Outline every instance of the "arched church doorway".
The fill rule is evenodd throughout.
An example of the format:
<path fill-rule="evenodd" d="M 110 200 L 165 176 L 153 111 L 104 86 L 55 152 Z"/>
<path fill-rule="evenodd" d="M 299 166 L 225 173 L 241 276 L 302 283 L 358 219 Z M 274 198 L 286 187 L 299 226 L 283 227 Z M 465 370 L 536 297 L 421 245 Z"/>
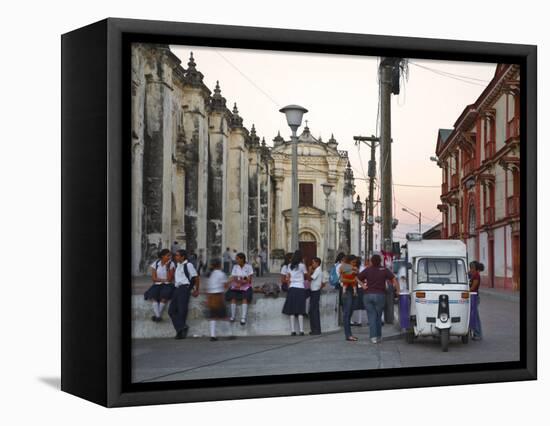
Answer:
<path fill-rule="evenodd" d="M 299 248 L 302 253 L 304 260 L 304 262 L 308 267 L 311 263 L 312 258 L 317 256 L 317 241 L 315 237 L 311 232 L 304 231 L 299 234 Z"/>

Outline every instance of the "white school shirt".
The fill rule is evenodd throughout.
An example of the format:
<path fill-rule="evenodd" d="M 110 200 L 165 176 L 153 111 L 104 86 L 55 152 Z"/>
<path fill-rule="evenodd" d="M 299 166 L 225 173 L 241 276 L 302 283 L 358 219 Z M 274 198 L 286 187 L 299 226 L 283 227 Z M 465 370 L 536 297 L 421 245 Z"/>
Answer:
<path fill-rule="evenodd" d="M 247 263 L 246 262 L 242 268 L 241 267 L 241 266 L 237 264 L 234 265 L 231 274 L 231 276 L 235 277 L 244 278 L 254 274 L 254 271 L 251 265 Z M 244 291 L 251 287 L 251 284 L 245 284 L 240 287 L 240 290 Z M 233 284 L 232 287 L 233 289 Z"/>
<path fill-rule="evenodd" d="M 151 265 L 151 269 L 156 270 L 157 277 L 157 281 L 154 282 L 154 284 L 161 284 L 167 282 L 168 276 L 168 271 L 174 269 L 174 265 L 172 261 L 169 261 L 167 264 L 163 265 L 161 261 L 157 260 Z M 166 267 L 169 266 L 169 269 Z"/>
<path fill-rule="evenodd" d="M 242 268 L 241 267 L 241 266 L 237 264 L 234 265 L 231 274 L 234 277 L 240 277 L 242 278 L 247 277 L 254 274 L 254 273 L 253 269 L 251 265 L 247 263 L 246 262 Z"/>
<path fill-rule="evenodd" d="M 185 274 L 184 265 L 187 265 L 187 269 L 190 279 L 198 275 L 192 263 L 186 260 L 185 262 L 179 263 L 176 269 L 175 274 L 175 286 L 178 287 L 182 285 L 189 285 L 190 281 Z"/>
<path fill-rule="evenodd" d="M 306 272 L 306 268 L 304 264 L 300 263 L 297 268 L 293 270 L 289 264 L 287 274 L 290 274 L 290 281 L 289 288 L 305 288 L 304 283 L 304 275 Z"/>
<path fill-rule="evenodd" d="M 220 270 L 216 269 L 217 270 L 212 271 L 208 280 L 207 287 L 206 289 L 207 293 L 222 293 L 224 290 L 224 285 L 227 279 L 226 275 Z"/>
<path fill-rule="evenodd" d="M 317 291 L 321 289 L 322 283 L 322 270 L 321 266 L 320 266 L 316 268 L 311 276 L 311 280 L 310 289 L 312 291 Z"/>

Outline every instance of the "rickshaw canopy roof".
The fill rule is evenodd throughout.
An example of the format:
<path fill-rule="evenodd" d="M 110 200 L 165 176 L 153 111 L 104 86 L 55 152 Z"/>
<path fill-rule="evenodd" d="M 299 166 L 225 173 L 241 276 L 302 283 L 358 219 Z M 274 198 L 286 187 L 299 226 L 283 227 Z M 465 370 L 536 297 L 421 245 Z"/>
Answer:
<path fill-rule="evenodd" d="M 441 257 L 464 258 L 468 257 L 465 243 L 459 240 L 422 240 L 420 241 L 407 241 L 407 247 L 408 257 L 409 259 L 421 257 Z"/>

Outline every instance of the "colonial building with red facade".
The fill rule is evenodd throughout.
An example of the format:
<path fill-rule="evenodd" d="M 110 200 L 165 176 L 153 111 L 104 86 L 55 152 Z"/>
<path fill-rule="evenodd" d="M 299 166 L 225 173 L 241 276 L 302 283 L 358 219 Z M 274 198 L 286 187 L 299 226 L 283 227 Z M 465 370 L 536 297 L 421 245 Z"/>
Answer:
<path fill-rule="evenodd" d="M 467 245 L 469 260 L 476 260 L 486 265 L 482 275 L 482 286 L 519 291 L 520 281 L 519 254 L 520 240 L 520 220 L 519 216 L 520 200 L 520 162 L 519 158 L 520 120 L 519 65 L 499 64 L 491 81 L 473 105 L 468 105 L 456 121 L 453 129 L 440 129 L 438 133 L 436 152 L 442 172 L 441 203 L 438 208 L 442 213 L 442 238 L 462 239 Z"/>

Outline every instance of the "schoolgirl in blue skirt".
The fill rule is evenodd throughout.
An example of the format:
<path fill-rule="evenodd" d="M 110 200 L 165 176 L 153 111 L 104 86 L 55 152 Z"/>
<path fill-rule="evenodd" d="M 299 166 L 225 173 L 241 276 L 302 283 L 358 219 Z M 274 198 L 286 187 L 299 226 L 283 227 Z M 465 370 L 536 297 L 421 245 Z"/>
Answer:
<path fill-rule="evenodd" d="M 294 252 L 291 262 L 288 266 L 287 278 L 289 283 L 289 287 L 286 299 L 283 308 L 282 313 L 288 315 L 290 320 L 291 335 L 294 336 L 297 334 L 295 330 L 295 319 L 298 318 L 300 336 L 304 334 L 303 320 L 306 313 L 306 305 L 307 293 L 305 285 L 305 280 L 307 277 L 307 271 L 303 261 L 303 257 L 301 252 L 298 250 Z"/>
<path fill-rule="evenodd" d="M 145 292 L 144 297 L 145 300 L 151 300 L 153 311 L 152 322 L 158 322 L 162 321 L 162 314 L 167 303 L 172 297 L 175 288 L 173 283 L 174 279 L 175 264 L 171 260 L 171 254 L 169 249 L 164 249 L 159 252 L 159 258 L 150 266 L 153 283 L 151 287 Z"/>

